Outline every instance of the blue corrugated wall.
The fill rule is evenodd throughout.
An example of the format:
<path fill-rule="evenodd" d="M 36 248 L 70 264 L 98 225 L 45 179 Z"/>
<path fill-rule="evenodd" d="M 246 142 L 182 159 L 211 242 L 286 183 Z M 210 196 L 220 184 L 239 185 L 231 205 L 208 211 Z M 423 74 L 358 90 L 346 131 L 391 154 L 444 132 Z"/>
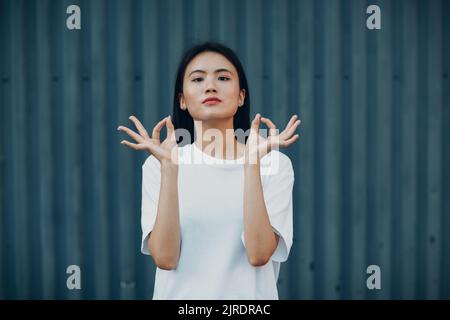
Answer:
<path fill-rule="evenodd" d="M 294 243 L 288 263 L 283 264 L 279 284 L 281 299 L 363 299 L 450 298 L 450 53 L 450 0 L 431 0 L 364 1 L 360 0 L 138 0 L 40 1 L 0 0 L 0 298 L 117 299 L 150 298 L 153 290 L 154 265 L 149 257 L 139 254 L 141 165 L 146 156 L 120 146 L 121 135 L 116 132 L 117 124 L 129 124 L 127 117 L 135 113 L 148 128 L 170 113 L 176 67 L 183 49 L 202 40 L 218 40 L 233 48 L 241 59 L 248 76 L 252 100 L 252 115 L 259 111 L 281 127 L 297 112 L 302 120 L 301 140 L 285 151 L 293 161 L 296 177 L 294 193 Z M 66 289 L 66 267 L 73 264 L 82 267 L 82 291 Z M 72 3 L 81 7 L 81 31 L 66 29 L 66 8 Z M 372 3 L 381 7 L 381 30 L 366 29 L 366 8 Z M 381 266 L 381 290 L 366 289 L 366 267 L 373 264 Z"/>

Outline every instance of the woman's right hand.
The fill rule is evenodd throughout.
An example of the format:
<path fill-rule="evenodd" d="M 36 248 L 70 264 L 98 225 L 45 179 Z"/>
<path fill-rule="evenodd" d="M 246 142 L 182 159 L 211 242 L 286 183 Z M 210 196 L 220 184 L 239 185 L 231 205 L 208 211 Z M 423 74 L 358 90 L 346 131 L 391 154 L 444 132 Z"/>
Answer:
<path fill-rule="evenodd" d="M 126 133 L 138 143 L 132 143 L 122 139 L 121 144 L 125 145 L 135 150 L 144 150 L 155 156 L 159 160 L 161 164 L 166 163 L 178 164 L 178 145 L 177 145 L 174 127 L 172 122 L 170 116 L 163 119 L 153 128 L 152 137 L 149 136 L 146 130 L 139 120 L 133 116 L 128 117 L 134 124 L 138 130 L 139 134 L 124 126 L 119 126 L 118 130 Z M 160 137 L 161 129 L 165 124 L 167 128 L 167 137 L 161 144 Z"/>

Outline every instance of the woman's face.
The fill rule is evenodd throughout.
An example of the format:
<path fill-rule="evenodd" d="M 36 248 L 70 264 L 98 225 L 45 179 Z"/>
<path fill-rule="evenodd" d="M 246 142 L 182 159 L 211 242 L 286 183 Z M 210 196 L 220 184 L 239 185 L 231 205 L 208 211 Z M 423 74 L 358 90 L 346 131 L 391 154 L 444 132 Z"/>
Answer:
<path fill-rule="evenodd" d="M 183 82 L 183 93 L 180 97 L 180 105 L 183 110 L 187 108 L 191 116 L 196 120 L 215 120 L 233 117 L 236 112 L 238 107 L 243 105 L 245 96 L 245 90 L 240 90 L 238 73 L 233 64 L 221 54 L 214 52 L 203 52 L 190 61 L 186 69 Z M 204 101 L 209 98 L 215 98 L 219 100 Z"/>

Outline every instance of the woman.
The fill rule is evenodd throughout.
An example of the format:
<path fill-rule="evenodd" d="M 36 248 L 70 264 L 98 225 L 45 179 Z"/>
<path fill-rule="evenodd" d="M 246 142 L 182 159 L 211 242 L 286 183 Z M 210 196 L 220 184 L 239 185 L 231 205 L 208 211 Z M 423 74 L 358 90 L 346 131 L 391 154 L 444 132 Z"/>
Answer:
<path fill-rule="evenodd" d="M 136 117 L 130 116 L 139 133 L 120 125 L 118 129 L 128 134 L 136 143 L 121 141 L 125 145 L 136 150 L 144 150 L 150 153 L 143 166 L 142 197 L 142 253 L 151 255 L 157 267 L 153 299 L 279 299 L 276 285 L 280 263 L 287 260 L 292 243 L 292 193 L 294 174 L 290 158 L 275 149 L 288 146 L 299 138 L 294 134 L 300 122 L 295 115 L 291 118 L 284 131 L 279 134 L 272 121 L 257 114 L 250 125 L 250 97 L 245 74 L 239 60 L 232 50 L 218 43 L 205 43 L 192 48 L 185 53 L 179 66 L 175 86 L 173 112 L 173 123 L 170 116 L 163 119 L 154 127 L 151 137 Z M 270 132 L 266 137 L 261 136 L 259 127 L 261 122 L 267 125 Z M 167 129 L 167 138 L 160 142 L 160 132 L 164 125 Z"/>

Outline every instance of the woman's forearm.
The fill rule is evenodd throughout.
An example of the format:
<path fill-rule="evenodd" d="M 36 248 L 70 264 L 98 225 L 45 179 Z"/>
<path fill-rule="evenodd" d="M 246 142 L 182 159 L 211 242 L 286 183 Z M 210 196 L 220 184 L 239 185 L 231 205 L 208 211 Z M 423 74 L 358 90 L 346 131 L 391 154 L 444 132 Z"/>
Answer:
<path fill-rule="evenodd" d="M 155 224 L 149 238 L 148 243 L 149 250 L 156 264 L 159 268 L 168 270 L 175 269 L 178 263 L 180 252 L 180 231 L 179 212 L 178 189 L 178 166 L 167 161 L 161 163 L 161 185 L 160 189 L 158 210 Z"/>
<path fill-rule="evenodd" d="M 246 246 L 247 254 L 250 263 L 255 266 L 260 266 L 267 263 L 276 248 L 278 239 L 277 235 L 273 232 L 265 204 L 261 180 L 259 164 L 253 164 L 245 165 L 244 174 L 244 238 Z"/>

